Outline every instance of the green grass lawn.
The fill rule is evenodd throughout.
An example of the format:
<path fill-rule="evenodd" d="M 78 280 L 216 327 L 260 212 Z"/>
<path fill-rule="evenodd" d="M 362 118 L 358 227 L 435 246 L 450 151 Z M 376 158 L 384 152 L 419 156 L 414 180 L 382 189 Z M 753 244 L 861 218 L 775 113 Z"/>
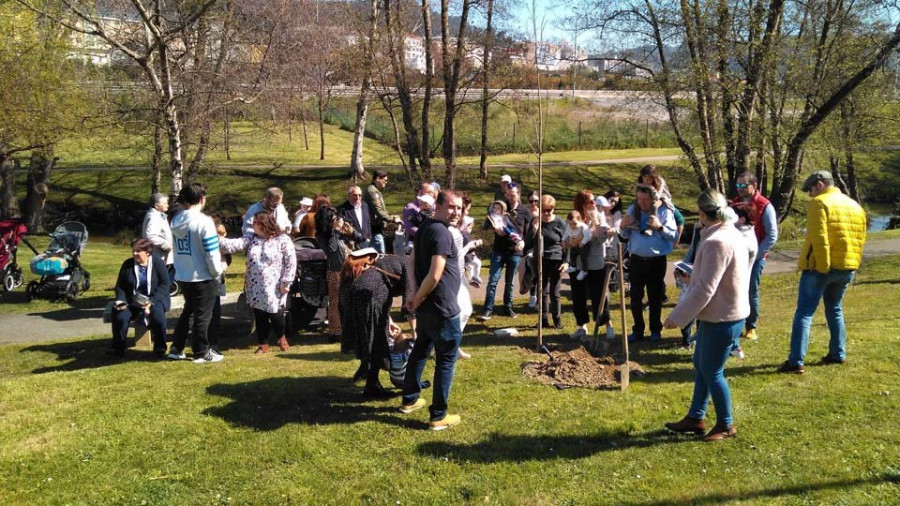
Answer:
<path fill-rule="evenodd" d="M 885 257 L 864 264 L 845 301 L 850 356 L 846 366 L 809 366 L 804 376 L 782 376 L 773 371 L 786 355 L 797 282 L 794 274 L 764 277 L 760 341 L 745 344 L 748 359 L 728 363 L 739 437 L 715 445 L 664 433 L 662 425 L 683 416 L 691 395 L 692 370 L 689 353 L 676 349 L 674 332 L 667 331 L 662 345 L 638 344 L 631 355 L 650 372 L 626 392 L 577 389 L 559 391 L 523 377 L 521 363 L 544 358 L 531 352 L 535 331 L 526 331 L 518 338 L 498 339 L 489 334 L 496 327 L 532 325 L 534 316 L 470 324 L 463 342 L 474 358 L 459 363 L 451 401 L 451 411 L 462 414 L 463 424 L 438 434 L 426 430 L 427 413 L 398 414 L 395 402 L 361 402 L 359 388 L 348 381 L 357 364 L 319 336 L 303 335 L 303 344 L 283 353 L 255 356 L 245 335 L 227 336 L 225 362 L 208 366 L 151 361 L 148 352 L 134 351 L 125 362 L 108 361 L 103 352 L 107 337 L 0 348 L 0 504 L 471 504 L 896 504 L 900 499 L 900 439 L 896 427 L 900 374 L 896 359 L 900 257 Z M 827 350 L 827 333 L 821 311 L 813 325 L 809 361 L 813 365 Z M 564 321 L 569 331 L 575 325 L 568 312 Z"/>

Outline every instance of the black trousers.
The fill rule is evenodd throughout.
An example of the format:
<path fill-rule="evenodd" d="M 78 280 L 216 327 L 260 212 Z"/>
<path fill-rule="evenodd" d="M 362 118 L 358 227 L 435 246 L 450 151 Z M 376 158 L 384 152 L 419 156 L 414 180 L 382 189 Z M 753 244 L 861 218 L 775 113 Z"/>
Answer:
<path fill-rule="evenodd" d="M 661 332 L 663 328 L 661 320 L 661 310 L 665 289 L 664 280 L 667 268 L 667 256 L 647 257 L 642 257 L 635 255 L 631 255 L 629 270 L 631 311 L 634 323 L 632 329 L 637 337 L 642 337 L 645 329 L 642 300 L 646 289 L 649 305 L 649 328 L 651 332 Z"/>
<path fill-rule="evenodd" d="M 192 345 L 193 355 L 198 358 L 204 356 L 211 346 L 218 347 L 218 338 L 215 334 L 210 341 L 209 328 L 213 313 L 213 309 L 218 297 L 218 280 L 213 280 L 194 282 L 179 282 L 184 296 L 185 304 L 183 311 L 176 325 L 172 345 L 178 350 L 183 351 L 187 340 L 189 326 L 191 326 Z M 191 316 L 193 316 L 193 321 L 191 325 Z"/>
<path fill-rule="evenodd" d="M 602 300 L 603 283 L 607 267 L 597 270 L 587 270 L 587 277 L 579 282 L 574 272 L 570 276 L 572 303 L 577 325 L 581 326 L 590 322 L 592 317 L 598 325 L 605 325 L 610 321 L 609 304 L 605 304 L 603 313 L 598 315 L 599 308 Z M 590 299 L 590 312 L 588 312 L 588 299 Z"/>
<path fill-rule="evenodd" d="M 253 311 L 255 319 L 257 339 L 259 344 L 267 344 L 270 333 L 270 328 L 274 333 L 276 338 L 285 337 L 286 323 L 285 314 L 280 311 L 276 313 L 269 313 L 263 310 L 254 308 Z"/>
<path fill-rule="evenodd" d="M 542 298 L 543 316 L 546 320 L 548 314 L 551 315 L 554 323 L 559 323 L 561 315 L 561 276 L 560 267 L 564 261 L 558 260 L 544 259 L 542 267 Z"/>
<path fill-rule="evenodd" d="M 116 312 L 112 321 L 113 343 L 113 348 L 118 351 L 124 351 L 126 347 L 127 334 L 132 321 L 136 318 L 142 316 L 143 310 L 140 306 L 133 305 L 127 306 L 124 310 Z M 153 343 L 154 351 L 166 350 L 166 328 L 167 324 L 166 315 L 161 306 L 152 305 L 148 317 L 148 326 L 150 330 Z"/>

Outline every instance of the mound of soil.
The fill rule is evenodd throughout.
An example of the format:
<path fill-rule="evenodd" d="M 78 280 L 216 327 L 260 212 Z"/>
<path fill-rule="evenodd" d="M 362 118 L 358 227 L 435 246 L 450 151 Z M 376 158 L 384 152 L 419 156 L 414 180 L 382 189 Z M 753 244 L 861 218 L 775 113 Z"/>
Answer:
<path fill-rule="evenodd" d="M 620 365 L 616 364 L 612 357 L 597 358 L 592 355 L 582 346 L 571 351 L 565 352 L 557 351 L 552 353 L 553 359 L 540 362 L 528 362 L 523 365 L 523 373 L 529 377 L 534 378 L 542 383 L 555 386 L 559 388 L 578 387 L 601 389 L 618 387 L 620 382 Z M 628 362 L 631 378 L 645 374 L 640 365 L 634 362 Z"/>

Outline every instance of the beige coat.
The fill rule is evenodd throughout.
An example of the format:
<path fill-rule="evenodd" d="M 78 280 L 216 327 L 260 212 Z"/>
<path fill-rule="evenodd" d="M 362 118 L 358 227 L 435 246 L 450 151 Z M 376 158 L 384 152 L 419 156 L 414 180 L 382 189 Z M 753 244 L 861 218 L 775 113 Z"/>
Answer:
<path fill-rule="evenodd" d="M 714 323 L 736 321 L 746 318 L 750 311 L 748 295 L 749 291 L 749 253 L 741 233 L 730 223 L 720 223 L 708 226 L 701 231 L 701 240 L 696 257 L 687 295 L 674 309 L 668 318 L 679 327 L 684 327 L 693 319 Z"/>

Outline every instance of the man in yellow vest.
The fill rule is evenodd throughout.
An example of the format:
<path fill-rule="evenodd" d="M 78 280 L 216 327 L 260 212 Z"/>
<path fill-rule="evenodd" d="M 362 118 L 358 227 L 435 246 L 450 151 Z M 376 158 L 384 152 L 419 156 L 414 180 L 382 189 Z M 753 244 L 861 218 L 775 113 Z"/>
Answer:
<path fill-rule="evenodd" d="M 798 260 L 798 267 L 801 272 L 798 294 L 797 308 L 794 316 L 788 360 L 782 364 L 778 372 L 800 374 L 804 373 L 804 360 L 808 347 L 811 322 L 820 300 L 824 301 L 826 319 L 830 334 L 829 353 L 822 358 L 822 364 L 843 364 L 846 359 L 846 333 L 842 309 L 843 296 L 860 264 L 866 236 L 866 216 L 860 205 L 836 188 L 831 173 L 823 170 L 812 173 L 803 183 L 802 190 L 809 193 L 811 198 L 807 206 L 807 235 Z"/>

